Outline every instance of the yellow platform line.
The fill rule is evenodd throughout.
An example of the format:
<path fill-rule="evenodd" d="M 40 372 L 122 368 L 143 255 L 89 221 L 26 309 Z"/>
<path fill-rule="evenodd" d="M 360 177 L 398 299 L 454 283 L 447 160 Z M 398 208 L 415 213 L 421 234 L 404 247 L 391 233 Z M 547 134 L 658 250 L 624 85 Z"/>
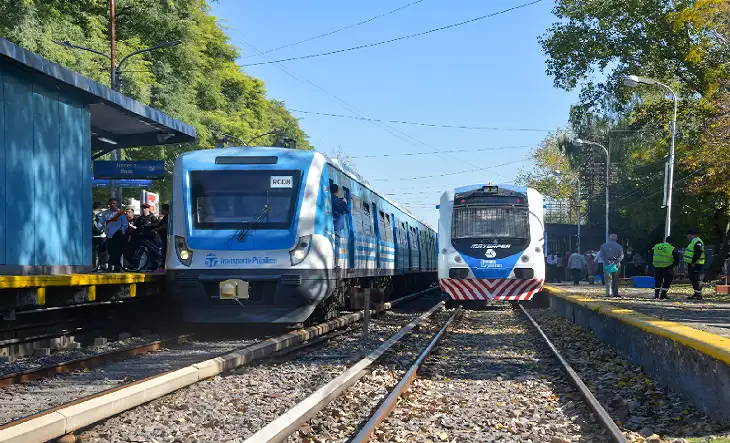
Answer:
<path fill-rule="evenodd" d="M 54 275 L 14 276 L 0 276 L 0 289 L 13 289 L 68 286 L 116 285 L 121 284 L 148 283 L 161 282 L 163 277 L 161 274 L 130 274 L 116 273 L 114 274 L 76 274 Z"/>
<path fill-rule="evenodd" d="M 551 286 L 544 286 L 545 290 L 550 294 L 561 298 L 569 302 L 586 307 L 591 310 L 617 319 L 625 323 L 652 334 L 661 336 L 670 339 L 730 365 L 730 338 L 689 327 L 675 322 L 663 320 L 629 309 L 616 307 L 588 297 L 572 295 L 561 289 Z"/>

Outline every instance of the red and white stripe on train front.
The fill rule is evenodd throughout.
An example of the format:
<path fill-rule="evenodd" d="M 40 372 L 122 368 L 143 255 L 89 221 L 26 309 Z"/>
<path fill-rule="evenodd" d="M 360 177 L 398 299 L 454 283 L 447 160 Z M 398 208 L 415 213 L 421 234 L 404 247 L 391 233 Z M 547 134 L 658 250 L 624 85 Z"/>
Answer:
<path fill-rule="evenodd" d="M 442 291 L 447 294 L 454 300 L 462 301 L 477 300 L 510 300 L 517 301 L 530 300 L 534 294 L 541 291 L 543 286 L 543 279 L 512 279 L 508 278 L 480 279 L 470 278 L 462 279 L 443 278 L 439 280 Z"/>

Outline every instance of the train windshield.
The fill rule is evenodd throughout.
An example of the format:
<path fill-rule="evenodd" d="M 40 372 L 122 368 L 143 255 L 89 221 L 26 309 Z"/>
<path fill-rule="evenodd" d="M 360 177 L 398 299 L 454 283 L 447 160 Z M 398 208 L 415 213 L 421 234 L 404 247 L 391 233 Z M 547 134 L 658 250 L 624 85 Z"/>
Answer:
<path fill-rule="evenodd" d="M 288 229 L 294 216 L 301 174 L 297 171 L 222 171 L 190 171 L 193 225 L 198 229 Z"/>
<path fill-rule="evenodd" d="M 500 239 L 529 239 L 529 211 L 527 206 L 455 206 L 453 214 L 452 239 L 468 238 L 473 239 L 481 238 Z"/>

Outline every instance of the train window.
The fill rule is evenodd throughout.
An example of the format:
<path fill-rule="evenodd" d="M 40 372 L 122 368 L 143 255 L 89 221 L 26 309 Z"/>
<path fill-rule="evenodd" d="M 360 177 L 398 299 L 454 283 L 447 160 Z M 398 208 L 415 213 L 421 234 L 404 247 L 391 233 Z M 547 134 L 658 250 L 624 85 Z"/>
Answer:
<path fill-rule="evenodd" d="M 372 223 L 373 221 L 370 209 L 370 204 L 364 201 L 362 203 L 363 212 L 362 221 L 363 228 L 362 232 L 363 234 L 373 236 L 373 230 Z"/>
<path fill-rule="evenodd" d="M 351 210 L 353 221 L 353 228 L 355 233 L 362 234 L 363 230 L 362 218 L 363 218 L 361 201 L 357 196 L 352 196 L 351 201 Z"/>
<path fill-rule="evenodd" d="M 386 237 L 387 241 L 392 242 L 394 241 L 393 234 L 393 227 L 390 215 L 389 214 L 385 214 L 386 224 L 385 222 L 386 232 L 387 232 Z"/>

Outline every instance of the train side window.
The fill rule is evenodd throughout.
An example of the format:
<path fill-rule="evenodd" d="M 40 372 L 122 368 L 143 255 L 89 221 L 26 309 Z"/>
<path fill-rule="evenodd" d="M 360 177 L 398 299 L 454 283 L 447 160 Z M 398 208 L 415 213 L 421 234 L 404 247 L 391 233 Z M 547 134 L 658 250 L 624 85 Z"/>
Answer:
<path fill-rule="evenodd" d="M 364 201 L 362 203 L 363 212 L 362 219 L 363 230 L 363 234 L 373 236 L 372 217 L 370 209 L 370 204 Z"/>
<path fill-rule="evenodd" d="M 386 239 L 387 241 L 392 243 L 394 241 L 393 236 L 393 227 L 390 215 L 389 214 L 385 214 L 385 221 Z"/>
<path fill-rule="evenodd" d="M 351 211 L 353 218 L 353 224 L 354 232 L 361 234 L 363 233 L 363 227 L 362 218 L 363 218 L 361 201 L 358 197 L 353 196 L 350 203 L 351 205 Z"/>

